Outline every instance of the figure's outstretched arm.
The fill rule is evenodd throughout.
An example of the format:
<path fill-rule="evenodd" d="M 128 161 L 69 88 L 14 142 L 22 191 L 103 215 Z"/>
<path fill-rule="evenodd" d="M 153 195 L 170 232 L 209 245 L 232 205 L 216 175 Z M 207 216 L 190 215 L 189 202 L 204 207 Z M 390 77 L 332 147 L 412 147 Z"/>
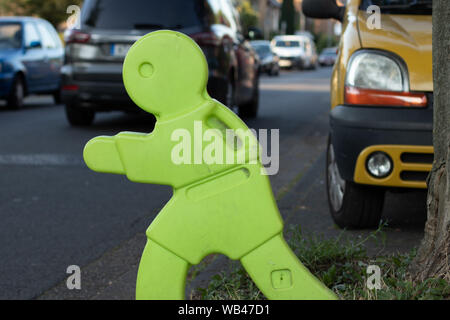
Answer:
<path fill-rule="evenodd" d="M 93 139 L 88 142 L 85 147 L 83 154 L 84 160 L 88 167 L 92 170 L 98 172 L 110 173 L 117 174 L 126 174 L 118 152 L 116 146 L 114 137 L 101 136 Z"/>

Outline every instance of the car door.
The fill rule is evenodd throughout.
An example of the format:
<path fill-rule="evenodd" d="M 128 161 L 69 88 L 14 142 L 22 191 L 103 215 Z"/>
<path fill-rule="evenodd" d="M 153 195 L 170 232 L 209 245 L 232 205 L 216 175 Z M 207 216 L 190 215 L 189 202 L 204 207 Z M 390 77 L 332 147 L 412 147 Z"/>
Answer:
<path fill-rule="evenodd" d="M 28 21 L 24 23 L 24 54 L 22 58 L 22 62 L 26 71 L 26 81 L 28 92 L 31 93 L 39 91 L 45 86 L 46 77 L 48 76 L 48 61 L 46 61 L 46 56 L 45 51 L 42 47 L 42 42 L 34 22 Z"/>
<path fill-rule="evenodd" d="M 44 80 L 43 85 L 46 91 L 52 91 L 57 89 L 60 87 L 61 77 L 60 72 L 63 62 L 63 51 L 61 43 L 56 33 L 51 25 L 44 21 L 40 21 L 36 23 L 42 42 L 42 47 L 45 55 L 43 67 L 46 68 L 45 72 L 47 75 Z"/>

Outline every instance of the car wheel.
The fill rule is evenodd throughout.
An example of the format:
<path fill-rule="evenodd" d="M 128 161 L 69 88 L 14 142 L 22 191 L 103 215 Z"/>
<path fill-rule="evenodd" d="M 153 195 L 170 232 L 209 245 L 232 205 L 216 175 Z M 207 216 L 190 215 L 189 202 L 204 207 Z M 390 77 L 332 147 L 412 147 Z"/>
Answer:
<path fill-rule="evenodd" d="M 95 117 L 95 113 L 93 110 L 77 107 L 74 105 L 70 104 L 66 104 L 65 108 L 66 114 L 66 116 L 70 124 L 74 126 L 88 126 L 92 124 Z"/>
<path fill-rule="evenodd" d="M 346 181 L 341 176 L 336 161 L 333 145 L 328 141 L 326 172 L 327 177 L 326 181 L 328 200 L 330 210 L 333 220 L 340 228 L 353 229 L 373 228 L 378 226 L 380 222 L 384 201 L 384 190 L 380 188 L 356 184 L 350 181 Z"/>
<path fill-rule="evenodd" d="M 16 76 L 13 83 L 9 97 L 7 102 L 9 107 L 13 109 L 20 109 L 23 107 L 25 94 L 25 88 L 23 78 L 20 76 Z"/>
<path fill-rule="evenodd" d="M 243 118 L 256 118 L 258 113 L 259 105 L 259 75 L 257 75 L 256 83 L 255 83 L 253 95 L 252 99 L 247 103 L 240 106 L 239 107 L 239 116 Z"/>
<path fill-rule="evenodd" d="M 58 105 L 62 103 L 61 90 L 62 89 L 57 89 L 59 90 L 54 91 L 52 95 L 53 97 L 54 103 Z"/>
<path fill-rule="evenodd" d="M 270 75 L 273 76 L 278 76 L 279 74 L 279 69 L 275 64 L 271 69 L 270 71 Z"/>
<path fill-rule="evenodd" d="M 227 83 L 227 87 L 225 95 L 223 99 L 222 98 L 222 103 L 224 103 L 228 108 L 234 112 L 238 111 L 237 110 L 236 105 L 235 87 L 234 83 L 230 78 Z"/>

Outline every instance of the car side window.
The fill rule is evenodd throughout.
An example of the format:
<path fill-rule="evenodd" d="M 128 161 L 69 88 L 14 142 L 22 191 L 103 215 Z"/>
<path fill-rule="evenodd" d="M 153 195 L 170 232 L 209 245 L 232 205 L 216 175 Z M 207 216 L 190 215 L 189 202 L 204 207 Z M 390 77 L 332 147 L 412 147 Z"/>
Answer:
<path fill-rule="evenodd" d="M 41 36 L 42 40 L 42 45 L 44 48 L 51 49 L 55 49 L 57 46 L 54 39 L 53 38 L 46 28 L 43 23 L 39 22 L 38 24 L 37 22 L 37 27 Z"/>
<path fill-rule="evenodd" d="M 33 42 L 37 42 L 41 41 L 41 40 L 37 31 L 35 27 L 34 23 L 30 22 L 26 22 L 24 27 L 25 41 L 25 45 L 26 47 L 30 47 Z"/>
<path fill-rule="evenodd" d="M 54 27 L 49 23 L 48 22 L 44 22 L 44 24 L 50 34 L 53 38 L 54 42 L 55 40 L 56 46 L 57 48 L 61 48 L 62 46 L 61 38 L 59 36 L 58 31 L 57 33 Z"/>

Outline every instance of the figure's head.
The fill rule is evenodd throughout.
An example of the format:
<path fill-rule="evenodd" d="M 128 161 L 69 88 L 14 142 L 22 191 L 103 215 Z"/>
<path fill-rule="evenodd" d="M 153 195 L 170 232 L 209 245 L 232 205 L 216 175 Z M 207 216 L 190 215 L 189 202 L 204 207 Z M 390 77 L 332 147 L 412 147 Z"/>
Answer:
<path fill-rule="evenodd" d="M 133 101 L 142 109 L 158 117 L 177 114 L 199 106 L 205 101 L 208 72 L 206 60 L 202 51 L 192 39 L 181 33 L 165 30 L 151 33 L 143 37 L 133 45 L 126 57 L 123 68 L 123 77 L 126 90 Z"/>

